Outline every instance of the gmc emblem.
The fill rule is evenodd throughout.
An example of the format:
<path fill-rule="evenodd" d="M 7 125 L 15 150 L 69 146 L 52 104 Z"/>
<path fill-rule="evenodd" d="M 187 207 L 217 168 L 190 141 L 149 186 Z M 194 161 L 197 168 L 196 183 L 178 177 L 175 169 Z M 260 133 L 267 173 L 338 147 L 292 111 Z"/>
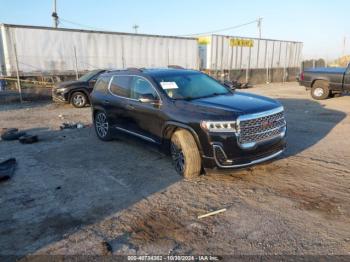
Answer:
<path fill-rule="evenodd" d="M 263 128 L 267 128 L 273 125 L 274 121 L 265 121 L 261 123 L 261 125 Z"/>

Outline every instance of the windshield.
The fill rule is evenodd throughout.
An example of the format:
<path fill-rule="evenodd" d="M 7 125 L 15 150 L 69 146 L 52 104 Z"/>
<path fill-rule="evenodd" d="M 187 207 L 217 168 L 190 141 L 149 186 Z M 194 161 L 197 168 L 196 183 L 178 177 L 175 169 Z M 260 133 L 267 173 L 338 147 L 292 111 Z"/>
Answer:
<path fill-rule="evenodd" d="M 155 79 L 163 89 L 170 98 L 179 100 L 180 99 L 194 99 L 213 96 L 220 95 L 230 94 L 231 91 L 210 77 L 204 74 L 196 73 L 194 74 L 190 74 L 170 76 L 163 76 L 155 77 Z"/>
<path fill-rule="evenodd" d="M 81 81 L 85 81 L 86 82 L 91 80 L 91 78 L 92 78 L 99 73 L 103 71 L 99 70 L 93 70 L 95 71 L 91 71 L 82 76 L 77 80 Z"/>

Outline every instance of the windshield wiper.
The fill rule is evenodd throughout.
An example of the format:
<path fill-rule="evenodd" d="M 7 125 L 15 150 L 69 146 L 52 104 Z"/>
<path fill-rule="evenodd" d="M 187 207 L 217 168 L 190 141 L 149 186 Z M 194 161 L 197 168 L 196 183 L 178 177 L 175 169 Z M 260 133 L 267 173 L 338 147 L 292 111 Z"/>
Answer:
<path fill-rule="evenodd" d="M 188 96 L 189 97 L 184 97 L 180 99 L 183 100 L 189 101 L 195 99 L 196 99 L 196 97 L 192 97 Z"/>
<path fill-rule="evenodd" d="M 181 100 L 190 101 L 192 100 L 205 98 L 221 95 L 226 95 L 231 93 L 229 92 L 227 93 L 214 93 L 209 95 L 196 97 L 187 96 L 187 97 L 178 98 L 175 100 Z"/>
<path fill-rule="evenodd" d="M 211 97 L 221 95 L 225 95 L 230 93 L 215 93 L 208 95 L 194 98 L 194 99 L 198 99 Z"/>

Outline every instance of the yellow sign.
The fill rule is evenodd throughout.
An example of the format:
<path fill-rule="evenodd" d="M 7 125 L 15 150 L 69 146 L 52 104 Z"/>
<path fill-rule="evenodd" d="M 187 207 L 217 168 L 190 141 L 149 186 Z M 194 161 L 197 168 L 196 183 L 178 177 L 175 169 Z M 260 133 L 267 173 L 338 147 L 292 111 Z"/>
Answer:
<path fill-rule="evenodd" d="M 250 48 L 254 46 L 254 42 L 253 40 L 241 39 L 234 38 L 230 39 L 230 46 L 235 46 L 250 47 Z"/>
<path fill-rule="evenodd" d="M 198 39 L 198 43 L 201 45 L 205 45 L 210 44 L 210 37 L 208 36 L 206 37 L 199 37 Z"/>

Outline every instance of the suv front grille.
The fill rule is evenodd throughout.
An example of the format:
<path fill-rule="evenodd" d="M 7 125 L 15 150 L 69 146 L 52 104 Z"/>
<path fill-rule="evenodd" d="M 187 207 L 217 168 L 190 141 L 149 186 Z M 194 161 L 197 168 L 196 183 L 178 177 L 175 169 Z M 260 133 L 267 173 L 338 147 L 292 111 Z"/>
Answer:
<path fill-rule="evenodd" d="M 282 111 L 277 112 L 267 112 L 266 115 L 259 116 L 255 118 L 251 118 L 243 119 L 239 121 L 239 127 L 240 131 L 239 133 L 238 140 L 239 144 L 249 144 L 270 139 L 277 136 L 281 135 L 285 130 L 286 123 L 284 115 L 283 108 Z"/>

